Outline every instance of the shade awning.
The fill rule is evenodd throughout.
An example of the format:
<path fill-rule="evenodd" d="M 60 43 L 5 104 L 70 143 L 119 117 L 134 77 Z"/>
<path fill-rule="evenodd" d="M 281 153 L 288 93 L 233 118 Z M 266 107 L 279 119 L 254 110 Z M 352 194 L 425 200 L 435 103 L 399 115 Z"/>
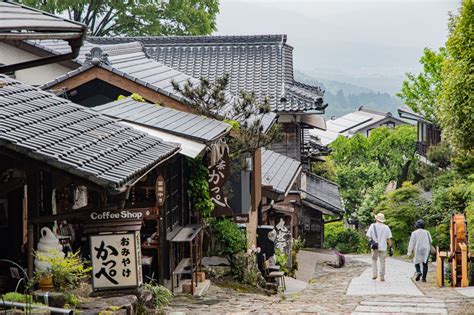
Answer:
<path fill-rule="evenodd" d="M 324 117 L 316 115 L 303 115 L 301 118 L 301 122 L 306 124 L 314 128 L 326 131 L 327 127 L 326 126 L 326 122 L 324 118 Z"/>
<path fill-rule="evenodd" d="M 26 6 L 13 2 L 8 1 L 4 2 L 0 2 L 0 39 L 5 40 L 43 39 L 79 39 L 84 35 L 87 29 L 86 25 L 57 16 Z"/>
<path fill-rule="evenodd" d="M 187 225 L 181 229 L 170 241 L 173 242 L 189 242 L 195 239 L 198 234 L 202 229 L 203 225 Z"/>
<path fill-rule="evenodd" d="M 148 133 L 148 134 L 159 138 L 166 142 L 176 143 L 180 145 L 181 150 L 178 152 L 181 154 L 194 159 L 204 152 L 206 145 L 202 143 L 178 136 L 174 134 L 168 133 L 152 128 L 128 122 L 121 121 L 121 123 L 135 129 L 136 130 Z"/>

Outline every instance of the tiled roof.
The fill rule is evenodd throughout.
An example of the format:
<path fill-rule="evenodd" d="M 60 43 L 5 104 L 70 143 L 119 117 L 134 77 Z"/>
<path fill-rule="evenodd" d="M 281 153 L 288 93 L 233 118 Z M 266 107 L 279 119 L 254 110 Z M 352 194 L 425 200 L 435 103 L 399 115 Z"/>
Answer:
<path fill-rule="evenodd" d="M 296 178 L 299 174 L 301 170 L 301 162 L 267 149 L 262 149 L 262 185 L 272 186 L 274 191 L 280 194 L 285 194 L 288 192 Z"/>
<path fill-rule="evenodd" d="M 300 189 L 305 193 L 305 197 L 302 199 L 326 209 L 337 212 L 344 212 L 344 209 L 340 195 L 338 185 L 335 183 L 309 172 L 303 172 L 306 176 L 306 189 Z"/>
<path fill-rule="evenodd" d="M 142 45 L 138 42 L 117 45 L 104 45 L 100 47 L 93 47 L 88 51 L 84 50 L 91 47 L 87 44 L 81 51 L 77 61 L 84 65 L 83 66 L 42 85 L 41 89 L 47 89 L 65 80 L 91 68 L 97 66 L 117 74 L 153 90 L 177 100 L 182 100 L 182 96 L 174 90 L 171 81 L 181 83 L 189 80 L 194 83 L 198 81 L 190 76 L 159 63 L 147 56 Z M 56 47 L 56 51 L 60 49 L 66 51 L 67 47 L 61 46 L 62 48 Z"/>
<path fill-rule="evenodd" d="M 181 72 L 164 65 L 156 60 L 149 58 L 141 43 L 137 42 L 120 44 L 95 46 L 87 43 L 81 49 L 79 56 L 76 60 L 82 66 L 55 79 L 42 85 L 41 89 L 47 89 L 53 86 L 85 71 L 93 67 L 98 66 L 108 71 L 112 72 L 144 86 L 157 92 L 168 96 L 180 102 L 184 101 L 183 96 L 174 89 L 172 85 L 172 81 L 179 83 L 191 82 L 193 84 L 198 84 L 199 80 Z M 51 47 L 49 51 L 56 54 L 67 52 L 68 46 L 62 41 L 42 41 L 34 45 L 42 45 L 46 44 Z M 265 133 L 272 124 L 277 116 L 273 113 L 269 113 L 263 117 L 262 124 Z M 235 96 L 228 94 L 229 101 Z M 230 101 L 229 106 L 221 111 L 224 112 L 230 108 Z M 91 50 L 86 51 L 87 47 Z"/>
<path fill-rule="evenodd" d="M 0 39 L 8 39 L 14 36 L 18 38 L 25 38 L 80 38 L 87 28 L 86 25 L 72 21 L 32 8 L 13 2 L 3 0 L 0 4 Z"/>
<path fill-rule="evenodd" d="M 405 124 L 405 122 L 395 117 L 389 112 L 381 112 L 361 107 L 360 107 L 358 111 L 347 114 L 343 116 L 326 122 L 326 131 L 314 129 L 310 131 L 311 139 L 316 142 L 320 141 L 321 145 L 327 145 L 333 142 L 339 135 L 348 136 L 352 136 L 358 132 L 358 131 L 373 125 L 379 124 L 386 120 L 393 121 L 396 125 Z"/>
<path fill-rule="evenodd" d="M 203 142 L 213 141 L 226 134 L 229 129 L 229 124 L 203 116 L 188 113 L 144 102 L 139 102 L 129 98 L 124 99 L 94 107 L 94 109 L 106 115 L 116 117 L 124 120 L 159 129 L 168 132 L 199 140 Z"/>
<path fill-rule="evenodd" d="M 0 146 L 10 149 L 101 185 L 116 189 L 125 185 L 156 165 L 162 160 L 176 153 L 180 149 L 176 145 L 163 142 L 159 139 L 125 126 L 104 115 L 39 89 L 1 75 L 0 79 L 8 83 L 0 89 Z"/>
<path fill-rule="evenodd" d="M 293 77 L 293 62 L 292 47 L 286 44 L 286 35 L 262 35 L 258 36 L 177 36 L 155 37 L 129 37 L 105 38 L 91 37 L 87 41 L 100 45 L 127 43 L 138 41 L 144 44 L 147 54 L 167 66 L 180 71 L 195 78 L 206 77 L 212 82 L 226 73 L 230 74 L 230 90 L 232 94 L 236 95 L 242 90 L 249 92 L 255 91 L 260 100 L 267 98 L 275 112 L 323 112 L 325 107 L 323 99 L 323 92 L 319 87 L 311 86 L 295 81 Z M 40 43 L 47 46 L 51 43 Z"/>

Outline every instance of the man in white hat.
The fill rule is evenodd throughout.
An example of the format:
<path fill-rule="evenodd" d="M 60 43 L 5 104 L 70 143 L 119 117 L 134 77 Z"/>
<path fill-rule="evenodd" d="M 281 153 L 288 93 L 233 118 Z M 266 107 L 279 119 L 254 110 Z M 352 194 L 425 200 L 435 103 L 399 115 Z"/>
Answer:
<path fill-rule="evenodd" d="M 387 243 L 389 247 L 389 253 L 391 253 L 392 243 L 392 234 L 390 228 L 384 224 L 385 220 L 385 217 L 383 213 L 378 213 L 375 217 L 376 222 L 370 225 L 366 235 L 369 239 L 369 244 L 371 248 L 372 256 L 372 270 L 373 272 L 372 279 L 377 279 L 377 260 L 380 259 L 380 281 L 385 281 L 385 261 L 387 253 Z"/>

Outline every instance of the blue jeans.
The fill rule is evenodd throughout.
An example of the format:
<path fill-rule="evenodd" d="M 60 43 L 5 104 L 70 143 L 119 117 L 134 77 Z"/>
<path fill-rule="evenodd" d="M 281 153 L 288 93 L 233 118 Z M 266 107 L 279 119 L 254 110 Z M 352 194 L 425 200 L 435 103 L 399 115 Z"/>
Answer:
<path fill-rule="evenodd" d="M 416 272 L 422 274 L 422 279 L 425 280 L 426 280 L 426 278 L 428 270 L 428 261 L 424 263 L 422 263 L 423 267 L 423 271 L 421 273 L 421 268 L 420 263 L 416 264 L 415 265 Z"/>

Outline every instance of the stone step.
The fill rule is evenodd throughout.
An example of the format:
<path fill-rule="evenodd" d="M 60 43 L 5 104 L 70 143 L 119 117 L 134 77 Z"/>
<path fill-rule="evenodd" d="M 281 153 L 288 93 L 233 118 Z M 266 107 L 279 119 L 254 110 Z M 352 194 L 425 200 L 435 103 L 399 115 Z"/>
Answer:
<path fill-rule="evenodd" d="M 414 307 L 421 307 L 442 308 L 446 308 L 446 307 L 445 303 L 441 302 L 416 302 L 409 300 L 411 301 L 403 301 L 405 302 L 400 301 L 394 302 L 396 301 L 364 301 L 360 302 L 360 305 L 373 306 L 393 306 Z"/>
<path fill-rule="evenodd" d="M 399 313 L 412 314 L 447 314 L 447 310 L 443 308 L 423 307 L 415 307 L 393 306 L 373 306 L 359 305 L 352 314 L 369 314 L 374 313 L 381 314 L 395 314 Z"/>

